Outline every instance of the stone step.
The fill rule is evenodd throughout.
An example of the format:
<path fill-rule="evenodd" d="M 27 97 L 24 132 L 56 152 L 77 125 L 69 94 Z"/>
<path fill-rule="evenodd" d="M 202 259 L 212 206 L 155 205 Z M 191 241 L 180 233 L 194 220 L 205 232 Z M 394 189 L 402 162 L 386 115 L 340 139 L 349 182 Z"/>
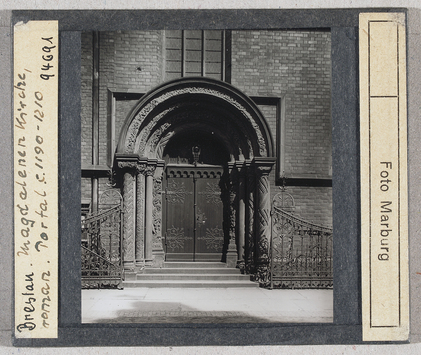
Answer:
<path fill-rule="evenodd" d="M 164 268 L 146 268 L 143 270 L 144 274 L 225 274 L 236 275 L 241 274 L 239 269 L 233 268 L 208 268 L 210 267 L 202 268 L 184 268 L 178 267 L 172 268 L 166 267 Z"/>
<path fill-rule="evenodd" d="M 191 280 L 202 281 L 213 280 L 218 281 L 222 280 L 224 281 L 239 280 L 250 281 L 250 275 L 235 274 L 229 275 L 231 274 L 189 274 L 191 273 L 183 274 L 171 274 L 137 274 L 136 280 L 166 280 L 170 281 L 181 280 Z"/>
<path fill-rule="evenodd" d="M 160 280 L 144 280 L 140 281 L 123 281 L 123 287 L 132 288 L 140 287 L 151 288 L 229 288 L 236 287 L 248 288 L 252 287 L 257 288 L 260 286 L 256 283 L 249 281 L 243 281 L 237 280 L 225 281 L 219 280 L 215 281 L 209 280 L 192 280 L 188 281 L 184 280 L 175 280 L 171 281 L 167 280 L 166 281 Z"/>
<path fill-rule="evenodd" d="M 218 262 L 164 262 L 163 268 L 167 268 L 227 268 L 226 263 Z"/>

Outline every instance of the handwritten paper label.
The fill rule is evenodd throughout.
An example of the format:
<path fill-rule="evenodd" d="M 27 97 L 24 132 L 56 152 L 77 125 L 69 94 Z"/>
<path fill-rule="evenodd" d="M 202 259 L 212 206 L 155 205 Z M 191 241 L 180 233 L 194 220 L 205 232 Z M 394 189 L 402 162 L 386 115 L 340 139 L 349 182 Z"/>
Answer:
<path fill-rule="evenodd" d="M 14 333 L 17 338 L 56 338 L 58 326 L 58 133 L 58 21 L 31 21 L 16 24 L 14 28 L 14 115 L 13 119 L 14 133 L 14 195 L 15 241 L 14 257 L 15 263 L 15 314 Z"/>
<path fill-rule="evenodd" d="M 407 340 L 409 335 L 408 240 L 407 181 L 406 68 L 405 30 L 405 13 L 365 13 L 360 15 L 359 43 L 360 47 L 360 104 L 361 176 L 362 291 L 363 341 L 392 341 Z"/>

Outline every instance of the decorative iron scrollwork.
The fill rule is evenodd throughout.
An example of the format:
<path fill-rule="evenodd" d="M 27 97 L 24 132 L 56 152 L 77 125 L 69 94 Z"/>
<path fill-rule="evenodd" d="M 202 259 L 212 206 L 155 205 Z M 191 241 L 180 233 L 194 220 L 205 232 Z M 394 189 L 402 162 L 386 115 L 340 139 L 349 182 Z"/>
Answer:
<path fill-rule="evenodd" d="M 282 288 L 331 288 L 333 285 L 333 271 L 332 240 L 333 232 L 331 228 L 317 225 L 301 219 L 289 213 L 278 207 L 274 206 L 272 212 L 272 234 L 271 257 L 271 271 L 270 279 L 271 287 Z"/>
<path fill-rule="evenodd" d="M 94 288 L 117 287 L 121 284 L 122 274 L 121 225 L 121 219 L 122 213 L 121 208 L 121 204 L 102 211 L 101 211 L 82 220 L 82 234 L 85 238 L 82 241 L 82 246 L 81 255 L 82 263 L 81 267 L 82 273 L 82 288 Z"/>
<path fill-rule="evenodd" d="M 168 183 L 166 195 L 168 203 L 176 204 L 177 203 L 184 203 L 186 195 L 188 194 L 192 194 L 192 192 L 187 190 L 185 186 L 183 181 L 179 182 L 175 181 L 176 180 L 172 180 Z"/>
<path fill-rule="evenodd" d="M 221 192 L 220 187 L 219 187 L 217 182 L 212 183 L 208 182 L 207 181 L 206 186 L 206 187 L 204 191 L 199 192 L 199 195 L 204 195 L 207 203 L 211 203 L 217 205 L 222 203 L 221 196 Z"/>
<path fill-rule="evenodd" d="M 184 228 L 178 228 L 173 226 L 167 230 L 166 241 L 167 247 L 174 250 L 176 249 L 180 249 L 184 248 L 184 245 L 185 241 L 190 239 L 192 239 L 184 235 Z"/>
<path fill-rule="evenodd" d="M 198 240 L 204 240 L 206 244 L 206 248 L 209 250 L 219 251 L 224 240 L 223 229 L 216 227 L 214 228 L 206 228 L 206 235 L 204 236 L 198 237 Z"/>

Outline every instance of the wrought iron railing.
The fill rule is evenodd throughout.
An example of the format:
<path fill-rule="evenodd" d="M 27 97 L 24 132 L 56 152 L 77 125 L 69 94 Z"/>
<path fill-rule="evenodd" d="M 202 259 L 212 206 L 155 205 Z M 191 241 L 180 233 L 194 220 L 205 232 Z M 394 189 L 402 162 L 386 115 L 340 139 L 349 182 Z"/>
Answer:
<path fill-rule="evenodd" d="M 325 227 L 311 223 L 295 216 L 279 207 L 275 205 L 272 208 L 272 229 L 271 252 L 270 283 L 270 288 L 331 288 L 333 284 L 332 228 Z"/>
<path fill-rule="evenodd" d="M 121 234 L 122 224 L 122 212 L 120 204 L 87 217 L 82 222 L 82 288 L 103 288 L 120 287 L 123 273 L 122 256 L 123 251 Z"/>

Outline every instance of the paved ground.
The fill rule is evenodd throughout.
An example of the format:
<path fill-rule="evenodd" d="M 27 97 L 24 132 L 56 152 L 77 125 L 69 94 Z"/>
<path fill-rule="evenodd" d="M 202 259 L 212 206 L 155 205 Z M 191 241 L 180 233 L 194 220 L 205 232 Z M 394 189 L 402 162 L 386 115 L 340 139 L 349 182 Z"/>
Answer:
<path fill-rule="evenodd" d="M 278 322 L 333 322 L 333 290 L 270 290 L 259 288 L 220 288 L 216 289 L 204 288 L 127 288 L 123 290 L 82 290 L 82 323 L 255 323 Z"/>

